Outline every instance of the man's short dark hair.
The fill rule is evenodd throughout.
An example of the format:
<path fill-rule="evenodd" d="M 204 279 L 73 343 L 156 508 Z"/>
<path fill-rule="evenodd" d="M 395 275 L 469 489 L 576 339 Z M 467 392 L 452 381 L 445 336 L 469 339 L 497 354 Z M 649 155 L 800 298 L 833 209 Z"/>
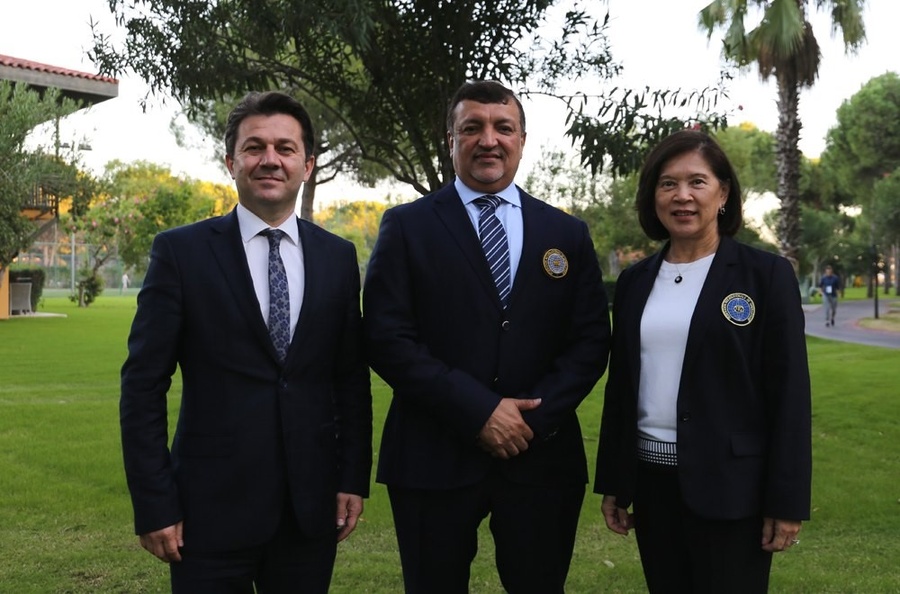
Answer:
<path fill-rule="evenodd" d="M 721 236 L 735 236 L 742 224 L 742 200 L 740 187 L 735 170 L 724 152 L 711 136 L 699 130 L 680 130 L 663 139 L 648 155 L 641 170 L 636 198 L 636 207 L 640 224 L 647 236 L 654 240 L 664 240 L 670 237 L 669 232 L 660 221 L 656 213 L 656 188 L 661 171 L 665 164 L 674 158 L 690 152 L 698 152 L 708 165 L 720 183 L 728 186 L 728 196 L 724 207 L 726 212 L 718 214 L 718 231 Z"/>
<path fill-rule="evenodd" d="M 448 132 L 452 133 L 455 121 L 455 108 L 461 101 L 470 100 L 485 104 L 495 103 L 506 104 L 513 100 L 519 111 L 521 133 L 525 134 L 526 126 L 524 110 L 521 103 L 513 91 L 496 81 L 468 81 L 457 90 L 449 103 L 446 122 Z"/>
<path fill-rule="evenodd" d="M 304 150 L 307 159 L 314 156 L 314 129 L 309 114 L 299 102 L 289 95 L 276 91 L 250 92 L 235 106 L 228 116 L 225 133 L 225 141 L 226 155 L 233 158 L 238 133 L 238 129 L 242 121 L 250 116 L 259 115 L 285 114 L 294 117 L 301 125 Z"/>

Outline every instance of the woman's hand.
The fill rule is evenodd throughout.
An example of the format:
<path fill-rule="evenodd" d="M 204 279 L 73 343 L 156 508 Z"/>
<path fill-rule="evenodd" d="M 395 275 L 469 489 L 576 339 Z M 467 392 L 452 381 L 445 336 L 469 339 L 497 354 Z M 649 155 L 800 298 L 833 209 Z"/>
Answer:
<path fill-rule="evenodd" d="M 783 520 L 771 518 L 764 518 L 762 536 L 762 549 L 769 552 L 782 552 L 799 543 L 797 536 L 800 530 L 802 522 L 798 521 Z"/>

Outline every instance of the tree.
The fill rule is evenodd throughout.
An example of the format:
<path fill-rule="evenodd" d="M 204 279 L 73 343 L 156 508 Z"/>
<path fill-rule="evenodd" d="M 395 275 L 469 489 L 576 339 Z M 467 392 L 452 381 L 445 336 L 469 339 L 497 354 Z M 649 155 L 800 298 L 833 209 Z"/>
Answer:
<path fill-rule="evenodd" d="M 649 239 L 641 228 L 636 213 L 637 173 L 615 176 L 593 173 L 562 152 L 544 150 L 538 167 L 530 172 L 524 183 L 529 189 L 585 221 L 590 229 L 595 249 L 607 276 L 615 278 L 621 269 L 661 247 L 661 243 Z M 725 143 L 740 153 L 745 152 L 744 158 L 739 157 L 735 166 L 740 180 L 744 179 L 746 171 L 765 172 L 765 165 L 755 161 L 764 159 L 767 134 L 747 129 L 727 128 L 733 132 L 725 135 Z M 765 249 L 771 249 L 755 229 L 744 227 L 738 237 L 746 243 Z"/>
<path fill-rule="evenodd" d="M 561 151 L 544 149 L 538 166 L 527 174 L 525 185 L 533 193 L 545 197 L 550 202 L 585 221 L 590 230 L 595 250 L 607 276 L 613 278 L 618 275 L 622 267 L 654 249 L 655 243 L 649 240 L 639 226 L 634 205 L 636 189 L 636 174 L 613 178 L 607 174 L 594 173 L 584 167 L 574 158 Z"/>
<path fill-rule="evenodd" d="M 322 109 L 320 105 L 301 92 L 297 91 L 301 101 L 307 108 L 314 123 L 315 166 L 309 178 L 303 185 L 300 197 L 300 217 L 313 222 L 315 197 L 318 186 L 334 181 L 338 176 L 348 177 L 363 185 L 370 186 L 387 176 L 387 171 L 364 160 L 353 136 L 331 110 Z M 230 97 L 226 99 L 201 102 L 187 111 L 187 118 L 202 130 L 209 138 L 224 139 L 227 117 L 238 98 Z M 221 160 L 221 148 L 215 153 Z M 221 141 L 216 146 L 221 147 Z"/>
<path fill-rule="evenodd" d="M 42 95 L 22 84 L 13 85 L 0 80 L 0 271 L 7 266 L 20 251 L 29 246 L 35 225 L 21 214 L 22 209 L 42 182 L 50 179 L 62 187 L 74 183 L 75 169 L 64 166 L 60 159 L 49 157 L 39 150 L 33 151 L 25 149 L 25 142 L 30 132 L 39 125 L 65 116 L 77 110 L 77 105 L 70 100 L 61 98 L 57 91 L 50 89 Z"/>
<path fill-rule="evenodd" d="M 95 262 L 110 252 L 120 257 L 124 265 L 140 272 L 145 270 L 152 241 L 156 234 L 166 229 L 225 213 L 237 203 L 233 187 L 172 176 L 169 168 L 141 161 L 129 164 L 113 161 L 107 165 L 102 181 L 103 190 L 84 217 L 79 229 L 86 233 L 86 241 L 100 250 L 94 257 Z"/>
<path fill-rule="evenodd" d="M 896 294 L 900 295 L 900 281 L 898 281 L 897 258 L 898 246 L 900 246 L 900 166 L 894 171 L 875 183 L 872 195 L 874 228 L 875 235 L 882 245 L 891 247 L 890 259 L 895 265 L 887 267 L 886 272 L 885 293 L 889 288 L 891 283 L 890 272 L 894 270 L 893 279 Z"/>
<path fill-rule="evenodd" d="M 843 201 L 861 208 L 864 218 L 868 223 L 870 246 L 879 245 L 890 248 L 889 259 L 894 260 L 898 238 L 892 223 L 898 222 L 895 177 L 900 169 L 900 76 L 890 72 L 872 79 L 838 108 L 836 125 L 829 130 L 826 140 L 826 148 L 822 156 L 822 165 L 837 196 Z M 886 291 L 891 284 L 889 279 L 885 284 Z"/>
<path fill-rule="evenodd" d="M 775 78 L 779 119 L 776 134 L 776 149 L 778 177 L 776 194 L 781 202 L 781 213 L 777 231 L 781 253 L 798 267 L 801 245 L 799 182 L 801 157 L 798 144 L 801 127 L 799 115 L 799 93 L 801 88 L 812 86 L 817 78 L 821 55 L 812 26 L 807 19 L 810 6 L 830 9 L 833 31 L 841 31 L 844 44 L 848 51 L 856 50 L 866 39 L 862 13 L 864 0 L 817 0 L 813 3 L 805 0 L 714 0 L 700 12 L 699 25 L 711 37 L 717 29 L 724 28 L 723 55 L 728 60 L 743 68 L 755 63 L 761 79 Z M 761 19 L 756 27 L 748 31 L 745 22 L 751 4 L 762 10 Z"/>
<path fill-rule="evenodd" d="M 104 74 L 118 74 L 130 67 L 148 82 L 153 90 L 169 92 L 184 105 L 192 106 L 258 89 L 283 88 L 302 95 L 333 115 L 352 138 L 362 160 L 376 164 L 391 177 L 424 193 L 447 184 L 453 174 L 446 138 L 445 110 L 448 97 L 467 79 L 501 79 L 521 93 L 554 93 L 559 81 L 572 82 L 589 77 L 600 81 L 614 78 L 620 69 L 612 60 L 605 35 L 606 19 L 595 19 L 576 2 L 566 10 L 558 9 L 555 0 L 458 0 L 443 2 L 414 2 L 410 0 L 296 0 L 292 2 L 147 0 L 109 0 L 109 5 L 127 32 L 125 46 L 119 49 L 107 34 L 95 30 L 91 56 Z M 636 120 L 678 127 L 680 122 L 650 114 L 640 119 L 636 113 L 672 102 L 697 101 L 696 95 L 612 92 L 599 111 L 602 127 L 588 114 L 584 96 L 564 98 L 571 111 L 569 135 L 583 143 L 592 171 L 600 170 L 608 157 L 616 171 L 633 167 L 635 160 L 632 140 L 615 141 L 620 135 L 632 133 Z"/>
<path fill-rule="evenodd" d="M 320 212 L 319 223 L 322 227 L 350 241 L 355 245 L 360 268 L 361 276 L 365 276 L 365 270 L 377 237 L 382 215 L 386 209 L 390 206 L 390 202 L 358 201 L 328 206 Z"/>
<path fill-rule="evenodd" d="M 776 191 L 777 175 L 775 152 L 775 137 L 771 133 L 759 130 L 755 125 L 746 122 L 736 126 L 731 126 L 715 132 L 715 138 L 727 155 L 738 175 L 742 190 L 760 193 Z"/>
<path fill-rule="evenodd" d="M 802 243 L 804 247 L 804 260 L 808 266 L 806 270 L 810 273 L 814 281 L 819 275 L 820 265 L 831 264 L 837 272 L 843 274 L 843 267 L 838 254 L 838 247 L 845 238 L 845 232 L 848 228 L 846 216 L 834 210 L 826 209 L 817 209 L 805 204 L 801 206 L 804 224 L 802 230 Z"/>
<path fill-rule="evenodd" d="M 64 227 L 71 233 L 77 233 L 88 247 L 88 254 L 83 264 L 75 294 L 69 297 L 81 307 L 87 307 L 104 288 L 100 269 L 117 256 L 124 266 L 143 273 L 148 263 L 147 258 L 153 238 L 163 230 L 224 213 L 236 205 L 236 193 L 230 186 L 172 176 L 168 168 L 143 161 L 126 164 L 119 161 L 113 161 L 107 164 L 104 176 L 99 181 L 87 178 L 80 184 L 88 190 L 92 198 L 83 211 L 77 214 L 71 212 L 62 219 Z"/>
<path fill-rule="evenodd" d="M 900 167 L 900 75 L 890 72 L 870 80 L 838 108 L 836 116 L 837 124 L 830 129 L 826 138 L 826 148 L 822 155 L 823 166 L 829 173 L 840 191 L 853 199 L 855 204 L 863 206 L 870 202 L 872 188 L 876 182 Z"/>

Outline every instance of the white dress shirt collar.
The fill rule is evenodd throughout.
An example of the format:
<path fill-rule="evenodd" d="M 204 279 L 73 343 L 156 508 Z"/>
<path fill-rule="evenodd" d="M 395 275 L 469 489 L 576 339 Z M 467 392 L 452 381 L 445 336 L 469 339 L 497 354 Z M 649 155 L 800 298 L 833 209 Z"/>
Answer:
<path fill-rule="evenodd" d="M 477 192 L 466 186 L 457 176 L 454 180 L 454 185 L 464 205 L 467 205 L 476 199 L 486 195 L 484 192 Z M 521 203 L 519 191 L 515 184 L 511 184 L 499 192 L 492 194 L 500 197 L 506 202 L 511 204 L 517 207 L 521 207 Z"/>
<path fill-rule="evenodd" d="M 240 231 L 243 243 L 246 244 L 261 232 L 272 227 L 248 209 L 239 203 L 236 208 Z M 300 245 L 299 238 L 299 229 L 296 216 L 291 216 L 280 225 L 276 227 L 286 234 L 294 245 Z"/>

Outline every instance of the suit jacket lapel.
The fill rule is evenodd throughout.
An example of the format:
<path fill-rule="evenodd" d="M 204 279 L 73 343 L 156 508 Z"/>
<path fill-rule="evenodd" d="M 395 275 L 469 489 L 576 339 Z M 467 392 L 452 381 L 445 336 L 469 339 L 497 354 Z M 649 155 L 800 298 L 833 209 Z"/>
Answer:
<path fill-rule="evenodd" d="M 268 333 L 266 323 L 262 316 L 259 303 L 253 285 L 246 254 L 243 247 L 236 210 L 218 220 L 213 226 L 209 241 L 209 246 L 213 257 L 219 267 L 226 287 L 238 304 L 238 308 L 247 319 L 247 324 L 260 342 L 277 361 L 277 354 Z"/>
<path fill-rule="evenodd" d="M 540 250 L 543 243 L 540 239 L 544 233 L 542 211 L 548 207 L 545 203 L 531 196 L 519 188 L 522 211 L 523 225 L 523 239 L 521 255 L 510 295 L 510 307 L 523 295 L 528 294 L 528 286 L 533 280 L 535 274 L 540 274 L 541 267 L 536 264 L 544 257 Z"/>
<path fill-rule="evenodd" d="M 485 290 L 495 303 L 498 308 L 503 309 L 479 239 L 466 210 L 454 186 L 451 184 L 441 189 L 434 195 L 433 206 L 436 214 L 446 228 L 452 239 L 471 265 L 474 273 Z"/>
<path fill-rule="evenodd" d="M 737 253 L 735 241 L 728 237 L 723 237 L 718 248 L 701 291 L 692 318 L 685 353 L 682 375 L 684 378 L 686 370 L 691 368 L 704 341 L 704 337 L 712 320 L 721 315 L 722 301 L 726 296 L 728 287 L 733 285 L 733 281 L 737 268 Z"/>
<path fill-rule="evenodd" d="M 628 310 L 616 319 L 627 327 L 620 329 L 614 328 L 613 332 L 623 332 L 626 343 L 627 361 L 638 361 L 637 365 L 631 366 L 632 375 L 631 380 L 633 386 L 640 386 L 641 336 L 641 322 L 645 306 L 656 279 L 666 248 L 662 251 L 657 253 L 638 265 L 640 268 L 636 269 L 633 276 L 632 285 L 628 292 L 629 296 L 628 302 L 620 304 Z"/>
<path fill-rule="evenodd" d="M 304 286 L 303 299 L 299 316 L 287 355 L 286 364 L 296 359 L 298 353 L 306 352 L 302 345 L 309 339 L 311 320 L 316 312 L 326 305 L 322 301 L 321 288 L 323 283 L 319 280 L 323 275 L 328 273 L 327 266 L 323 259 L 315 256 L 323 253 L 316 229 L 307 222 L 298 218 L 299 239 L 303 254 L 304 278 Z"/>

